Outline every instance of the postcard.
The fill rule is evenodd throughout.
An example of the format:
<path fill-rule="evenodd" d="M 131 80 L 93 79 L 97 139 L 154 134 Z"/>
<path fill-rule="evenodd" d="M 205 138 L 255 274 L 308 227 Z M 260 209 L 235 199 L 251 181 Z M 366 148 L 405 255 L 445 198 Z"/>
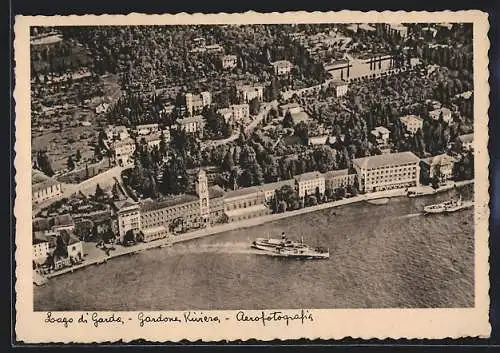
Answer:
<path fill-rule="evenodd" d="M 15 21 L 15 97 L 16 155 L 15 243 L 16 340 L 26 343 L 82 343 L 145 340 L 149 342 L 322 339 L 489 337 L 488 163 L 488 16 L 480 11 L 438 12 L 340 12 L 322 12 L 69 16 L 16 16 Z"/>

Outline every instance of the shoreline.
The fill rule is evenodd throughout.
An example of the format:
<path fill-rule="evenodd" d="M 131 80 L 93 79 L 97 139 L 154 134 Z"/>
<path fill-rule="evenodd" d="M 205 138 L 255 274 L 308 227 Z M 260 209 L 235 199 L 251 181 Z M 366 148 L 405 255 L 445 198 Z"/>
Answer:
<path fill-rule="evenodd" d="M 281 213 L 277 213 L 231 223 L 228 223 L 165 238 L 145 243 L 141 243 L 128 247 L 121 246 L 108 255 L 103 253 L 99 256 L 83 262 L 83 263 L 44 275 L 38 273 L 33 271 L 34 278 L 33 281 L 36 285 L 44 284 L 48 279 L 76 271 L 85 267 L 93 265 L 98 265 L 106 262 L 110 259 L 126 255 L 133 255 L 141 251 L 168 246 L 178 243 L 201 238 L 239 229 L 243 229 L 256 226 L 290 217 L 298 216 L 304 214 L 355 203 L 360 202 L 384 198 L 402 197 L 407 195 L 406 189 L 396 189 L 396 190 L 377 192 L 359 195 L 344 199 L 321 204 L 300 209 Z M 456 188 L 468 185 L 473 184 L 475 180 L 467 180 L 465 181 L 455 182 L 454 186 L 440 190 L 436 194 Z M 44 277 L 45 281 L 39 279 Z"/>

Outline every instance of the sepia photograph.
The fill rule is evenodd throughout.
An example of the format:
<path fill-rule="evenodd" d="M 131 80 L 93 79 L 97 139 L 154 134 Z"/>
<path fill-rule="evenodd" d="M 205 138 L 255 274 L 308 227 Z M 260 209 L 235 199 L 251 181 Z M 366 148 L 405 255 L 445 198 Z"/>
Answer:
<path fill-rule="evenodd" d="M 30 171 L 24 171 L 31 187 L 31 217 L 31 233 L 30 268 L 33 312 L 188 311 L 195 312 L 217 310 L 240 310 L 236 320 L 245 322 L 243 310 L 302 310 L 302 324 L 310 309 L 473 309 L 477 303 L 477 169 L 477 146 L 477 118 L 487 125 L 488 115 L 477 117 L 474 21 L 390 21 L 383 22 L 325 21 L 274 23 L 183 24 L 29 25 L 29 91 Z M 487 212 L 487 199 L 479 201 Z M 486 129 L 479 136 L 487 141 Z"/>

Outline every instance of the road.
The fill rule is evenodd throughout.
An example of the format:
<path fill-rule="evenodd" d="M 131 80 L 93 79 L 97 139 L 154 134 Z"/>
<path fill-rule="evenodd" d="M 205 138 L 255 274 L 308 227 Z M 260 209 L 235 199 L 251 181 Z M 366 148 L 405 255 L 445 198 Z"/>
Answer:
<path fill-rule="evenodd" d="M 115 178 L 120 178 L 122 172 L 127 168 L 117 166 L 108 170 L 78 184 L 61 183 L 61 187 L 63 191 L 62 194 L 57 197 L 51 199 L 37 205 L 33 207 L 33 215 L 37 214 L 44 208 L 49 206 L 55 202 L 64 198 L 67 198 L 76 193 L 81 192 L 88 195 L 94 193 L 98 183 L 103 189 L 105 189 L 111 186 L 115 183 Z"/>

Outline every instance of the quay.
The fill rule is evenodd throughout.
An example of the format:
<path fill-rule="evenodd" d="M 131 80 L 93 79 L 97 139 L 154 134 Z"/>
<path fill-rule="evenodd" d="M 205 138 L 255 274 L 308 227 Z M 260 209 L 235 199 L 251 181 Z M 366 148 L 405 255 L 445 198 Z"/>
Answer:
<path fill-rule="evenodd" d="M 110 259 L 126 255 L 132 255 L 148 249 L 161 248 L 178 243 L 205 237 L 238 229 L 243 229 L 275 221 L 308 213 L 355 203 L 385 198 L 402 197 L 406 197 L 407 193 L 405 189 L 395 189 L 395 190 L 375 192 L 366 194 L 363 194 L 340 200 L 321 204 L 291 211 L 266 215 L 254 218 L 219 225 L 182 234 L 173 235 L 171 238 L 160 239 L 145 243 L 141 243 L 129 247 L 119 246 L 107 255 L 99 249 L 99 252 L 91 255 L 80 264 L 66 268 L 44 275 L 34 272 L 34 278 L 33 282 L 37 285 L 41 285 L 48 279 L 81 269 L 91 265 L 98 265 L 106 262 Z M 455 183 L 455 187 L 462 187 L 474 183 L 473 179 Z M 90 247 L 95 247 L 94 243 L 88 243 Z"/>

